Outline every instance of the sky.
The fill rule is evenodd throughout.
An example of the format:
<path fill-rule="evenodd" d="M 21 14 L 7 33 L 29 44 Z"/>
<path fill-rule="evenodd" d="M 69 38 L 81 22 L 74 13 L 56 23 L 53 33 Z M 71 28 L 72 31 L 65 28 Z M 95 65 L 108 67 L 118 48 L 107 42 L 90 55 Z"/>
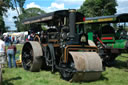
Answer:
<path fill-rule="evenodd" d="M 24 3 L 24 7 L 25 9 L 33 7 L 41 8 L 43 10 L 47 12 L 51 12 L 56 10 L 67 9 L 79 9 L 81 5 L 82 5 L 85 0 L 26 0 L 25 5 Z M 5 25 L 10 27 L 9 31 L 10 30 L 16 30 L 15 24 L 14 23 L 14 19 L 11 17 L 16 16 L 17 16 L 17 14 L 16 10 L 14 10 L 8 9 L 7 17 L 4 16 Z M 117 9 L 117 14 L 124 13 L 128 13 L 128 0 L 117 0 L 118 6 L 116 7 Z"/>

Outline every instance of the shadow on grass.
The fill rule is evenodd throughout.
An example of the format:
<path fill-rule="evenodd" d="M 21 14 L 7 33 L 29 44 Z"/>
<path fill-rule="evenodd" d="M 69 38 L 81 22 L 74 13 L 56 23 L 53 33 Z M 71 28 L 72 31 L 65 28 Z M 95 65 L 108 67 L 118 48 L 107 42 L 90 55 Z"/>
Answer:
<path fill-rule="evenodd" d="M 108 78 L 103 76 L 102 74 L 100 78 L 98 81 L 106 80 L 106 81 L 110 80 Z"/>
<path fill-rule="evenodd" d="M 113 67 L 121 69 L 125 69 L 128 68 L 127 63 L 124 61 L 117 60 L 116 59 L 115 64 Z"/>
<path fill-rule="evenodd" d="M 7 80 L 4 80 L 2 83 L 2 85 L 15 85 L 9 81 L 18 80 L 23 79 L 20 77 L 14 77 L 16 78 L 11 78 Z"/>
<path fill-rule="evenodd" d="M 101 75 L 101 77 L 98 80 L 96 80 L 94 82 L 106 80 L 107 81 L 110 80 L 108 78 L 103 75 Z M 86 83 L 90 83 L 94 81 L 86 81 Z M 85 82 L 84 82 L 85 83 Z"/>
<path fill-rule="evenodd" d="M 101 76 L 98 80 L 86 81 L 74 82 L 71 83 L 75 83 L 82 84 L 85 83 L 90 83 L 100 81 L 106 80 L 106 81 L 110 80 L 108 78 L 103 76 L 102 74 Z"/>

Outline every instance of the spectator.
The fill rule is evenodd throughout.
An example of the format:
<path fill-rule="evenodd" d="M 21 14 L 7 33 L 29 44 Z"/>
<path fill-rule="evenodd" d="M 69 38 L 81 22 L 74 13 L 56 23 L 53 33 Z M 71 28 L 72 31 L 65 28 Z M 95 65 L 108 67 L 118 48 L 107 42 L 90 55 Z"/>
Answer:
<path fill-rule="evenodd" d="M 30 40 L 30 35 L 28 35 L 28 40 Z"/>
<path fill-rule="evenodd" d="M 6 36 L 5 41 L 6 46 L 9 46 L 11 41 L 9 37 L 10 36 Z"/>
<path fill-rule="evenodd" d="M 16 52 L 16 47 L 17 46 L 13 45 L 12 41 L 11 43 L 7 50 L 8 61 L 8 65 L 10 69 L 12 66 L 11 58 L 12 60 L 13 58 L 13 65 L 16 69 L 16 66 L 15 56 Z"/>
<path fill-rule="evenodd" d="M 12 40 L 13 43 L 15 39 L 13 35 Z"/>
<path fill-rule="evenodd" d="M 31 41 L 33 41 L 34 37 L 34 33 L 31 33 L 30 38 Z"/>
<path fill-rule="evenodd" d="M 17 38 L 16 41 L 17 45 L 19 42 L 19 38 Z"/>
<path fill-rule="evenodd" d="M 26 39 L 26 42 L 29 41 L 27 37 Z"/>
<path fill-rule="evenodd" d="M 2 39 L 2 36 L 0 34 L 0 67 L 1 69 L 1 64 L 4 64 L 6 60 L 5 51 L 6 53 L 5 48 L 5 43 Z"/>
<path fill-rule="evenodd" d="M 9 40 L 12 41 L 11 35 L 9 35 Z"/>

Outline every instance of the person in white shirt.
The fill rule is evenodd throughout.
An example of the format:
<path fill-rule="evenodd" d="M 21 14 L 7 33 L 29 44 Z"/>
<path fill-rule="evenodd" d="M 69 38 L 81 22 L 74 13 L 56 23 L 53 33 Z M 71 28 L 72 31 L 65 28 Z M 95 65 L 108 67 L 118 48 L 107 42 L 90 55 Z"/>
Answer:
<path fill-rule="evenodd" d="M 5 43 L 2 39 L 2 36 L 0 36 L 0 64 L 4 64 L 5 62 L 6 57 L 5 56 L 5 51 L 6 53 L 5 48 Z"/>
<path fill-rule="evenodd" d="M 0 36 L 0 52 L 5 52 L 5 43 L 2 39 L 2 36 Z"/>
<path fill-rule="evenodd" d="M 5 51 L 6 53 L 5 48 L 5 43 L 2 39 L 2 36 L 0 34 L 0 85 L 2 84 L 2 64 L 5 64 L 6 62 L 6 60 Z"/>

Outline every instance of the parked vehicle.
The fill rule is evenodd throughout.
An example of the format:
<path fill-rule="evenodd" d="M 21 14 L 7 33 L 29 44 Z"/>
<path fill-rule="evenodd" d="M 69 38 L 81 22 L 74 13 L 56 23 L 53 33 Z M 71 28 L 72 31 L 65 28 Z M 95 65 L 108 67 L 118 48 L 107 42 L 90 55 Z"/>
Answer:
<path fill-rule="evenodd" d="M 90 26 L 92 30 L 88 33 L 89 39 L 89 40 L 93 40 L 98 47 L 100 56 L 102 57 L 104 65 L 110 66 L 114 64 L 115 58 L 122 53 L 127 53 L 128 51 L 128 33 L 125 29 L 125 28 L 127 24 L 126 24 L 128 21 L 128 13 L 124 13 L 122 14 L 118 14 L 109 16 L 105 16 L 93 17 L 86 18 L 86 21 L 77 23 L 78 24 L 85 24 Z M 114 24 L 116 27 L 116 28 L 113 26 L 110 24 Z M 96 25 L 100 26 L 96 29 Z M 117 26 L 118 25 L 120 26 Z"/>
<path fill-rule="evenodd" d="M 78 12 L 75 11 L 77 10 L 59 10 L 61 11 L 57 11 L 41 15 L 41 16 L 34 17 L 23 21 L 23 24 L 29 24 L 31 25 L 35 23 L 41 24 L 39 23 L 45 23 L 43 24 L 48 26 L 47 30 L 44 30 L 40 31 L 39 35 L 35 33 L 35 36 L 33 41 L 26 42 L 23 47 L 22 52 L 22 63 L 25 70 L 36 71 L 40 71 L 41 67 L 43 69 L 50 68 L 52 72 L 59 71 L 62 78 L 66 80 L 73 81 L 88 81 L 95 80 L 99 79 L 103 70 L 102 61 L 100 57 L 97 52 L 98 52 L 98 50 L 96 46 L 91 46 L 91 43 L 89 46 L 88 38 L 87 34 L 84 31 L 84 25 L 79 25 L 79 27 L 76 26 L 77 21 L 78 22 L 82 22 L 84 17 L 84 15 Z M 37 29 L 39 28 L 34 28 Z"/>

